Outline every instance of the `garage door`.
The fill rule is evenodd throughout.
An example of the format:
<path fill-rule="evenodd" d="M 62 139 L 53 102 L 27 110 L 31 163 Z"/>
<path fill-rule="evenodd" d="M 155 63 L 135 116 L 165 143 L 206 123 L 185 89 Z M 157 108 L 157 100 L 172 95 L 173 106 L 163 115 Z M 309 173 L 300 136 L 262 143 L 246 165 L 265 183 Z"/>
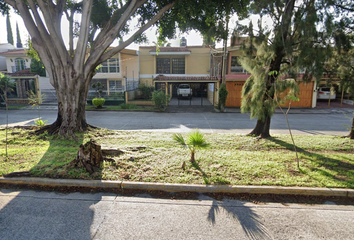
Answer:
<path fill-rule="evenodd" d="M 299 99 L 299 101 L 292 102 L 291 105 L 293 107 L 298 107 L 311 108 L 312 106 L 312 101 L 314 82 L 310 82 L 308 83 L 301 82 L 300 84 L 299 82 L 300 91 L 298 95 Z M 226 82 L 226 87 L 228 91 L 228 94 L 226 104 L 227 107 L 241 107 L 242 95 L 242 88 L 244 84 L 244 82 Z M 288 102 L 283 105 L 284 106 L 288 106 Z"/>
<path fill-rule="evenodd" d="M 300 91 L 298 95 L 299 101 L 296 101 L 291 103 L 291 107 L 296 107 L 311 108 L 312 106 L 312 98 L 314 91 L 314 82 L 310 82 L 308 83 L 300 82 L 299 85 Z M 288 102 L 284 104 L 284 106 L 288 106 L 289 102 Z"/>
<path fill-rule="evenodd" d="M 226 86 L 228 93 L 228 94 L 226 102 L 226 107 L 239 107 L 241 106 L 242 94 L 242 88 L 244 84 L 244 82 L 226 82 Z"/>

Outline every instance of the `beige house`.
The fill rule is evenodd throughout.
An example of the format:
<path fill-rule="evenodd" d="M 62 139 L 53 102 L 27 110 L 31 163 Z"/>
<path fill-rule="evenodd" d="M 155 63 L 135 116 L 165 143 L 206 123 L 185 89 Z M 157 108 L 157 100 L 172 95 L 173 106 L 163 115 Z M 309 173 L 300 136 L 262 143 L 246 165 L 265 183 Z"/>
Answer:
<path fill-rule="evenodd" d="M 111 96 L 119 94 L 123 94 L 123 92 L 136 89 L 139 84 L 139 73 L 138 58 L 138 54 L 136 50 L 123 49 L 122 51 L 106 61 L 101 64 L 92 80 L 92 83 L 96 82 L 100 82 L 104 86 L 103 93 L 106 96 Z M 90 96 L 94 95 L 94 89 L 91 87 L 89 95 Z"/>
<path fill-rule="evenodd" d="M 146 46 L 142 47 L 139 47 L 139 53 L 140 83 L 149 86 L 154 86 L 156 90 L 160 89 L 164 91 L 173 98 L 176 97 L 177 91 L 179 84 L 189 84 L 193 90 L 193 96 L 207 98 L 210 103 L 214 104 L 215 100 L 215 91 L 218 80 L 214 77 L 210 76 L 211 63 L 210 60 L 210 51 L 209 47 L 201 46 L 162 47 L 158 48 L 154 46 Z"/>

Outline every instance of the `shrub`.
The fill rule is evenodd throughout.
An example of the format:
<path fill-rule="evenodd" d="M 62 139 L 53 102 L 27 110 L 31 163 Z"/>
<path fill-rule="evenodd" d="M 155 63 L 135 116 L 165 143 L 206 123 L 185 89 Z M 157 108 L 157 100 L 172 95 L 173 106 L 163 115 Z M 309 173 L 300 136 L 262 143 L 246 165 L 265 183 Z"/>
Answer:
<path fill-rule="evenodd" d="M 226 85 L 225 84 L 221 84 L 219 91 L 219 99 L 218 108 L 222 111 L 223 111 L 226 103 L 227 95 L 228 97 L 228 92 L 226 88 Z"/>
<path fill-rule="evenodd" d="M 141 91 L 141 95 L 143 99 L 151 99 L 152 95 L 153 90 L 154 92 L 154 87 L 152 86 L 147 86 L 144 84 L 140 84 L 138 88 L 139 91 Z"/>
<path fill-rule="evenodd" d="M 156 108 L 160 109 L 162 111 L 168 104 L 170 100 L 170 96 L 165 94 L 165 92 L 161 91 L 154 91 L 152 96 L 152 100 L 154 103 Z"/>
<path fill-rule="evenodd" d="M 104 106 L 105 100 L 106 99 L 100 98 L 95 98 L 92 100 L 92 104 L 97 108 L 102 108 L 103 104 Z"/>
<path fill-rule="evenodd" d="M 47 120 L 44 121 L 40 119 L 38 120 L 36 120 L 35 123 L 36 125 L 41 127 L 45 125 L 47 122 Z"/>

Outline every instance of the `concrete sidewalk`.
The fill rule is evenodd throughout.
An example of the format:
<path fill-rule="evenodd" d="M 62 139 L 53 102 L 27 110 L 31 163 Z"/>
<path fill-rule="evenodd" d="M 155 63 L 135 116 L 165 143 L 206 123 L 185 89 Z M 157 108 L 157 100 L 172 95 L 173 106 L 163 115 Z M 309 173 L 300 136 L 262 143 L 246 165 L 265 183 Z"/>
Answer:
<path fill-rule="evenodd" d="M 120 190 L 124 189 L 133 190 L 156 191 L 171 192 L 185 192 L 208 193 L 253 194 L 264 194 L 287 195 L 310 196 L 337 197 L 345 197 L 354 198 L 354 189 L 326 188 L 294 187 L 266 186 L 214 185 L 182 184 L 159 183 L 141 182 L 118 181 L 98 180 L 86 180 L 64 179 L 37 178 L 29 177 L 25 177 L 3 178 L 0 178 L 0 185 L 15 186 L 47 187 L 57 188 L 64 187 L 78 187 L 109 190 Z"/>

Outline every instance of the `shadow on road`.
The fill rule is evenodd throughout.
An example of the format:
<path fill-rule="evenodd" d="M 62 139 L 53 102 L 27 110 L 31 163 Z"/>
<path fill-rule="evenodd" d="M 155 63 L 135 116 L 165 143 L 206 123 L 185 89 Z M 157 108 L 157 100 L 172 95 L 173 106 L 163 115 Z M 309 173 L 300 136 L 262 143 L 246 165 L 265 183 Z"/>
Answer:
<path fill-rule="evenodd" d="M 40 239 L 92 239 L 91 232 L 94 216 L 94 210 L 91 208 L 101 199 L 88 198 L 79 201 L 75 200 L 80 193 L 73 193 L 68 195 L 50 192 L 43 192 L 27 191 L 18 193 L 12 190 L 1 190 L 0 194 L 6 194 L 6 197 L 1 197 L 0 209 L 0 235 L 2 239 L 12 240 L 23 239 L 31 240 Z"/>
<path fill-rule="evenodd" d="M 212 205 L 209 211 L 207 219 L 214 225 L 216 222 L 218 213 L 223 210 L 234 219 L 238 221 L 246 235 L 251 239 L 272 239 L 267 229 L 261 221 L 260 217 L 249 207 L 245 206 L 243 202 L 238 202 L 238 206 L 228 203 L 225 199 L 222 201 L 218 201 L 212 198 Z M 234 238 L 237 239 L 237 236 Z"/>

